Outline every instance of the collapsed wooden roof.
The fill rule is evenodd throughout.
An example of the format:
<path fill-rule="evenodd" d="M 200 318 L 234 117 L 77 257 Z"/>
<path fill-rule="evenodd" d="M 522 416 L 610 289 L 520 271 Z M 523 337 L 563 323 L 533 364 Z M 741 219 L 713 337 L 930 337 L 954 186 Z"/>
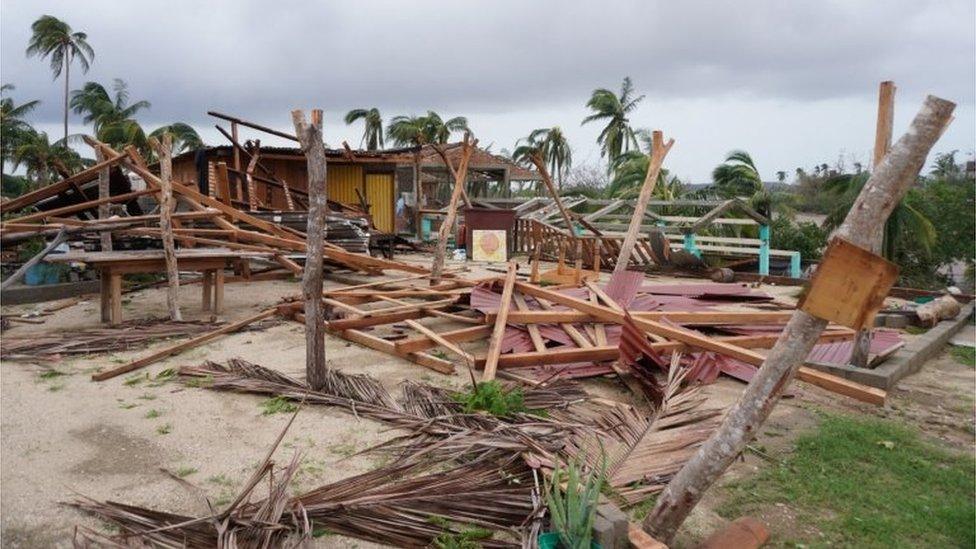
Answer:
<path fill-rule="evenodd" d="M 420 163 L 423 168 L 445 168 L 443 161 L 431 145 L 425 145 L 421 147 L 408 147 L 380 150 L 326 149 L 327 158 L 331 161 L 349 163 L 384 163 L 402 165 L 414 165 L 419 154 Z M 508 171 L 510 180 L 525 181 L 542 180 L 538 173 L 531 169 L 525 168 L 502 156 L 493 154 L 481 148 L 476 148 L 471 157 L 469 171 L 486 176 L 490 172 L 501 172 Z M 306 159 L 299 147 L 268 146 L 260 146 L 261 158 L 302 161 Z M 232 157 L 234 148 L 231 144 L 204 148 L 202 153 L 210 157 Z M 444 144 L 442 148 L 450 160 L 455 163 L 460 159 L 461 142 Z M 174 157 L 174 162 L 194 157 L 198 151 L 189 151 Z"/>

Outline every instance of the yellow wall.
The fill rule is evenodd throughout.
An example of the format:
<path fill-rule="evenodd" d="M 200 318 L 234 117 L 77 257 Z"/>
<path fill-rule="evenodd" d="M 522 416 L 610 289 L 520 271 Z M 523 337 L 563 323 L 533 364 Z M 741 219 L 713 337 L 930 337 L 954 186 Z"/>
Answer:
<path fill-rule="evenodd" d="M 394 233 L 394 180 L 392 174 L 366 174 L 366 199 L 369 204 L 374 225 L 380 230 L 390 233 Z"/>
<path fill-rule="evenodd" d="M 354 189 L 361 188 L 363 179 L 363 170 L 361 166 L 349 165 L 334 165 L 327 168 L 328 198 L 341 203 L 359 205 L 359 200 Z"/>

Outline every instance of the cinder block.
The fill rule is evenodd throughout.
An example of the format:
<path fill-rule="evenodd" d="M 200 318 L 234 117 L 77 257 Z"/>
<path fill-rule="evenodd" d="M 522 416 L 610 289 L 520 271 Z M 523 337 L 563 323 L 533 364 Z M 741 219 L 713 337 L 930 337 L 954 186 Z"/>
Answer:
<path fill-rule="evenodd" d="M 898 314 L 891 314 L 887 315 L 884 315 L 884 326 L 889 328 L 902 329 L 908 326 L 909 322 L 908 317 L 904 315 Z"/>

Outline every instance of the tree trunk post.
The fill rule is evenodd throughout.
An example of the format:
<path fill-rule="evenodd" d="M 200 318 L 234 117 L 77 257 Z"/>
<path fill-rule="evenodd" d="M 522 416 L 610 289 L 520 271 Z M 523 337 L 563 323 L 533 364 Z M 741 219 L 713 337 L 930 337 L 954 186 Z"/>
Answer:
<path fill-rule="evenodd" d="M 292 110 L 293 123 L 307 161 L 309 210 L 308 214 L 306 259 L 302 281 L 306 330 L 306 380 L 311 390 L 321 390 L 326 383 L 327 367 L 325 351 L 325 331 L 322 296 L 323 282 L 323 258 L 325 239 L 327 208 L 327 163 L 322 134 L 322 110 L 316 109 L 311 112 L 311 124 L 307 123 L 303 110 Z"/>
<path fill-rule="evenodd" d="M 179 306 L 179 279 L 178 264 L 176 256 L 172 217 L 173 205 L 172 182 L 172 135 L 167 132 L 163 134 L 161 143 L 155 139 L 150 140 L 150 145 L 156 152 L 159 159 L 160 173 L 160 222 L 168 282 L 167 303 L 171 320 L 176 321 L 182 321 L 181 312 Z"/>
<path fill-rule="evenodd" d="M 67 147 L 68 127 L 68 111 L 69 83 L 70 63 L 71 57 L 70 54 L 65 57 L 65 67 L 64 90 L 63 109 L 64 107 L 63 118 L 63 125 L 65 145 Z"/>
<path fill-rule="evenodd" d="M 531 162 L 533 163 L 540 175 L 546 187 L 556 204 L 564 220 L 569 235 L 574 237 L 574 226 L 572 218 L 568 211 L 564 206 L 561 200 L 559 193 L 553 183 L 551 177 L 540 154 L 534 152 L 530 157 Z"/>
<path fill-rule="evenodd" d="M 614 274 L 627 270 L 643 221 L 647 206 L 650 200 L 666 155 L 675 142 L 671 138 L 664 144 L 663 133 L 659 130 L 655 130 L 652 135 L 652 146 L 646 176 L 639 194 L 631 220 L 623 241 L 614 269 Z"/>
<path fill-rule="evenodd" d="M 672 479 L 643 523 L 644 529 L 657 539 L 668 542 L 706 491 L 721 475 L 753 438 L 774 407 L 782 393 L 828 323 L 799 310 L 794 314 L 761 367 L 742 395 L 725 417 L 720 427 Z M 874 230 L 883 224 L 915 180 L 929 151 L 939 137 L 955 106 L 950 102 L 929 95 L 913 121 L 909 130 L 894 146 L 868 180 L 843 223 L 834 234 L 858 246 L 869 248 Z"/>
<path fill-rule="evenodd" d="M 879 93 L 879 101 L 876 128 L 876 136 L 873 154 L 872 170 L 877 169 L 891 147 L 893 128 L 895 85 L 893 81 L 885 81 L 880 84 Z M 866 327 L 858 331 L 854 343 L 849 363 L 854 366 L 863 368 L 867 367 L 870 352 L 871 334 L 871 327 Z M 872 239 L 869 249 L 875 253 L 879 253 L 883 242 L 884 224 L 880 224 L 877 228 L 873 228 Z"/>
<path fill-rule="evenodd" d="M 106 167 L 98 172 L 98 199 L 107 199 L 110 195 L 110 168 Z M 101 233 L 100 237 L 101 247 L 101 251 L 112 251 L 112 236 L 111 231 L 106 231 Z M 110 216 L 110 204 L 107 202 L 98 206 L 98 218 L 103 221 Z M 100 163 L 107 159 L 105 155 L 100 149 L 95 149 L 96 159 Z"/>
<path fill-rule="evenodd" d="M 455 175 L 455 182 L 445 218 L 439 230 L 438 240 L 431 271 L 431 285 L 438 283 L 443 271 L 448 237 L 455 222 L 457 214 L 457 207 L 465 184 L 469 160 L 474 149 L 477 145 L 477 140 L 471 140 L 470 134 L 466 133 L 464 137 L 462 155 L 458 168 L 454 171 L 448 162 L 449 171 Z"/>

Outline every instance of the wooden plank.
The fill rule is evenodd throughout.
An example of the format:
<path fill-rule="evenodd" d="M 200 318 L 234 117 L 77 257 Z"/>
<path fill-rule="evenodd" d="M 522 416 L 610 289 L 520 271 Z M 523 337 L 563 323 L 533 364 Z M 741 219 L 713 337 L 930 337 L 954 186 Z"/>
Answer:
<path fill-rule="evenodd" d="M 461 357 L 470 367 L 474 368 L 474 357 L 469 353 L 461 348 L 453 342 L 443 337 L 439 334 L 417 322 L 413 320 L 405 320 L 406 324 L 415 330 L 426 336 L 439 345 L 451 351 Z"/>
<path fill-rule="evenodd" d="M 706 311 L 687 312 L 683 311 L 630 311 L 631 317 L 653 320 L 667 319 L 672 322 L 690 325 L 754 324 L 781 324 L 788 321 L 794 311 L 750 312 Z M 508 324 L 553 324 L 563 322 L 569 323 L 598 322 L 597 318 L 584 312 L 578 311 L 554 311 L 533 310 L 529 311 L 510 311 L 508 319 Z M 485 320 L 486 324 L 493 324 L 496 317 L 495 313 L 485 313 Z"/>
<path fill-rule="evenodd" d="M 453 343 L 456 343 L 479 340 L 490 336 L 492 329 L 488 326 L 473 326 L 440 333 L 439 336 L 444 339 Z M 400 340 L 395 342 L 395 347 L 399 353 L 420 352 L 434 347 L 438 344 L 427 337 L 419 337 Z"/>
<path fill-rule="evenodd" d="M 546 348 L 539 329 L 536 325 L 531 324 L 526 326 L 534 347 L 537 352 L 543 352 Z M 513 296 L 517 310 L 522 311 L 528 311 L 529 308 L 523 295 L 519 293 L 515 293 Z"/>
<path fill-rule="evenodd" d="M 605 362 L 619 359 L 619 346 L 603 346 L 584 348 L 550 348 L 543 352 L 512 353 L 501 355 L 498 364 L 499 369 L 509 368 L 573 363 L 580 362 Z M 768 348 L 775 344 L 780 334 L 769 335 L 727 336 L 715 338 L 720 341 L 751 348 Z M 657 351 L 689 351 L 692 347 L 680 342 L 669 341 L 650 343 L 650 347 Z M 824 332 L 819 342 L 827 342 L 853 339 L 853 332 L 838 333 Z M 476 362 L 480 368 L 485 362 L 485 357 L 477 357 Z"/>
<path fill-rule="evenodd" d="M 158 192 L 156 189 L 148 189 L 140 191 L 136 191 L 108 197 L 103 199 L 98 199 L 50 210 L 38 212 L 6 221 L 9 223 L 25 223 L 44 219 L 55 216 L 75 213 L 90 209 L 95 208 L 101 204 L 108 203 L 126 202 L 144 195 L 151 194 Z"/>
<path fill-rule="evenodd" d="M 54 183 L 7 201 L 0 203 L 0 212 L 5 214 L 35 204 L 40 201 L 57 195 L 71 188 L 73 184 L 88 182 L 96 178 L 103 169 L 108 168 L 118 163 L 121 158 L 113 157 L 98 162 L 94 165 L 61 181 Z"/>
<path fill-rule="evenodd" d="M 333 332 L 337 336 L 372 349 L 404 359 L 444 374 L 453 374 L 455 370 L 453 364 L 449 361 L 445 360 L 422 353 L 398 353 L 393 343 L 372 335 L 356 330 L 342 330 Z"/>
<path fill-rule="evenodd" d="M 508 263 L 507 273 L 505 278 L 495 325 L 493 329 L 489 345 L 487 358 L 482 376 L 482 381 L 489 381 L 495 378 L 499 358 L 501 353 L 501 345 L 506 327 L 507 316 L 512 304 L 512 297 L 516 281 L 517 265 L 513 260 Z"/>
<path fill-rule="evenodd" d="M 755 366 L 761 366 L 765 360 L 764 356 L 734 344 L 730 344 L 717 338 L 709 338 L 684 329 L 669 326 L 650 320 L 632 316 L 633 323 L 642 330 L 682 342 L 690 346 L 712 351 L 741 360 Z M 608 307 L 598 306 L 585 301 L 520 282 L 515 282 L 516 287 L 525 293 L 553 301 L 591 314 L 602 320 L 622 323 L 625 315 Z M 810 378 L 817 380 L 821 387 L 829 389 L 833 387 L 843 390 L 842 394 L 870 403 L 876 403 L 878 399 L 877 389 L 828 374 L 822 374 L 834 379 L 829 383 L 820 375 Z M 800 371 L 808 370 L 801 366 Z"/>
<path fill-rule="evenodd" d="M 92 381 L 102 381 L 142 368 L 165 358 L 199 346 L 223 335 L 231 333 L 253 323 L 270 317 L 276 314 L 276 307 L 259 313 L 189 340 L 153 353 L 122 366 L 103 372 L 96 373 L 92 377 Z"/>

